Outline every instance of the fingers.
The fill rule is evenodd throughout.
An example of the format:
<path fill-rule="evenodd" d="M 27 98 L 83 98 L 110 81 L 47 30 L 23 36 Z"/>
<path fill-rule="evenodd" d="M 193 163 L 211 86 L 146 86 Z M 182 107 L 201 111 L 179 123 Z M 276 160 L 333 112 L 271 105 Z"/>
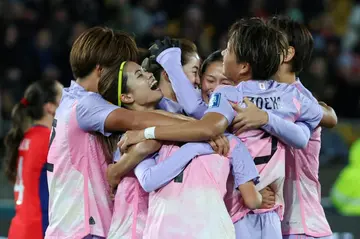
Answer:
<path fill-rule="evenodd" d="M 247 108 L 251 107 L 255 107 L 257 106 L 246 97 L 243 99 L 243 101 L 247 107 Z"/>
<path fill-rule="evenodd" d="M 227 155 L 230 151 L 230 143 L 227 137 L 223 135 L 222 134 L 221 138 L 224 143 L 224 155 Z"/>
<path fill-rule="evenodd" d="M 217 144 L 212 140 L 208 142 L 214 151 L 217 152 L 218 150 Z"/>
<path fill-rule="evenodd" d="M 218 154 L 223 155 L 227 155 L 229 151 L 230 147 L 229 142 L 227 138 L 223 136 L 220 136 L 218 137 L 214 140 L 217 147 L 217 150 L 216 150 L 213 148 Z"/>
<path fill-rule="evenodd" d="M 121 138 L 117 145 L 119 148 L 121 153 L 127 152 L 126 151 L 126 150 L 128 147 L 129 146 L 127 142 L 128 142 L 126 132 Z"/>
<path fill-rule="evenodd" d="M 245 109 L 243 109 L 238 105 L 230 101 L 229 102 L 234 110 L 238 113 L 245 111 L 243 110 Z"/>

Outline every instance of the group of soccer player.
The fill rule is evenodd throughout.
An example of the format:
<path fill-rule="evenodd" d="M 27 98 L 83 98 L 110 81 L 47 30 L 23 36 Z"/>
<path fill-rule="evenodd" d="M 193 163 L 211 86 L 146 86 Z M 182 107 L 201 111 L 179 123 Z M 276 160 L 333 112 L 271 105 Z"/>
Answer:
<path fill-rule="evenodd" d="M 273 17 L 266 22 L 258 18 L 241 19 L 231 26 L 226 50 L 213 52 L 202 64 L 195 45 L 191 41 L 166 38 L 157 40 L 142 58 L 134 41 L 128 34 L 101 27 L 91 28 L 78 37 L 71 48 L 70 61 L 75 80 L 62 91 L 61 101 L 57 104 L 55 99 L 45 98 L 37 105 L 53 119 L 47 160 L 38 170 L 46 171 L 49 194 L 48 206 L 41 216 L 31 219 L 23 212 L 28 188 L 19 167 L 32 159 L 9 160 L 9 171 L 18 185 L 21 180 L 22 203 L 18 203 L 8 238 L 28 238 L 34 231 L 48 238 L 93 238 L 166 239 L 170 238 L 229 239 L 331 238 L 332 233 L 320 202 L 321 196 L 318 175 L 321 127 L 335 127 L 337 120 L 335 112 L 324 103 L 318 102 L 296 77 L 310 59 L 314 41 L 306 27 L 286 17 Z M 25 134 L 17 135 L 19 151 L 16 156 L 33 149 L 30 132 L 36 126 L 32 126 Z M 25 109 L 33 105 L 26 93 L 19 106 Z M 19 201 L 19 185 L 15 191 L 15 199 Z M 58 106 L 54 115 L 53 105 Z"/>

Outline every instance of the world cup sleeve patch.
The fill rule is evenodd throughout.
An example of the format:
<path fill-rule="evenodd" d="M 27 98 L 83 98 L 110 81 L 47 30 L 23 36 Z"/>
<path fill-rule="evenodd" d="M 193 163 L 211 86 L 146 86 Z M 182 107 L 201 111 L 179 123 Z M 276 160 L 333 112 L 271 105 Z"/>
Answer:
<path fill-rule="evenodd" d="M 210 100 L 209 104 L 209 108 L 212 108 L 219 107 L 221 98 L 221 93 L 216 93 L 214 94 L 213 94 Z"/>

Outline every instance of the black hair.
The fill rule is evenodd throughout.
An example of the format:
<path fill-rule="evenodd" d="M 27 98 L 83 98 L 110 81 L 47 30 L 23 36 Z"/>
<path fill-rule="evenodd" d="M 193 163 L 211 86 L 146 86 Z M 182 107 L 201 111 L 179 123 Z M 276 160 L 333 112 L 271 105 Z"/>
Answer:
<path fill-rule="evenodd" d="M 309 64 L 311 56 L 313 51 L 314 45 L 314 41 L 312 36 L 310 32 L 306 27 L 306 26 L 300 23 L 293 20 L 289 17 L 285 16 L 274 16 L 268 21 L 269 25 L 276 28 L 281 31 L 285 34 L 288 40 L 290 46 L 294 47 L 295 51 L 295 54 L 292 60 L 291 59 L 292 72 L 299 73 Z"/>
<path fill-rule="evenodd" d="M 253 79 L 258 80 L 269 80 L 277 71 L 281 62 L 281 57 L 287 53 L 288 43 L 285 35 L 281 31 L 269 26 L 261 18 L 251 18 L 247 19 L 242 19 L 233 24 L 229 32 L 229 36 L 230 50 L 235 52 L 237 63 L 244 62 L 250 64 Z"/>
<path fill-rule="evenodd" d="M 223 61 L 223 57 L 221 53 L 221 50 L 217 50 L 209 55 L 204 61 L 201 66 L 201 68 L 200 72 L 202 76 L 205 72 L 208 66 L 214 62 L 218 62 L 218 61 L 222 62 Z"/>
<path fill-rule="evenodd" d="M 18 155 L 18 149 L 26 131 L 31 124 L 35 120 L 40 120 L 44 115 L 44 110 L 43 106 L 47 103 L 56 103 L 56 99 L 57 93 L 56 87 L 57 81 L 51 80 L 40 80 L 31 84 L 26 90 L 23 99 L 13 107 L 11 119 L 12 124 L 11 128 L 7 134 L 5 138 L 5 173 L 8 178 L 11 182 L 15 182 L 16 178 L 16 171 Z"/>

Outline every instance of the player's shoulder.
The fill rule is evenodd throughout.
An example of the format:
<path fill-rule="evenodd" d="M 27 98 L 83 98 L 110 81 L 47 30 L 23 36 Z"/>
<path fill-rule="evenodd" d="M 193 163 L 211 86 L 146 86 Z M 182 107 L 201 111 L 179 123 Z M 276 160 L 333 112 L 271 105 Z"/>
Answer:
<path fill-rule="evenodd" d="M 110 107 L 108 106 L 112 106 L 116 107 L 113 104 L 105 100 L 100 94 L 92 92 L 87 92 L 89 93 L 82 96 L 82 97 L 78 99 L 76 106 L 77 111 L 82 111 L 80 112 L 87 111 L 91 111 L 91 109 L 106 108 Z"/>
<path fill-rule="evenodd" d="M 298 79 L 291 85 L 294 85 L 299 91 L 299 92 L 308 98 L 312 100 L 317 102 L 316 98 L 313 95 L 301 82 L 300 79 Z"/>
<path fill-rule="evenodd" d="M 215 107 L 219 106 L 221 101 L 224 100 L 230 101 L 233 102 L 239 102 L 239 99 L 242 98 L 239 91 L 236 87 L 228 85 L 222 85 L 217 87 L 211 96 L 209 104 L 209 108 Z"/>
<path fill-rule="evenodd" d="M 25 133 L 24 138 L 26 138 L 30 143 L 31 141 L 31 147 L 42 147 L 44 144 L 47 145 L 49 141 L 51 130 L 48 128 L 44 126 L 38 125 L 36 125 L 32 127 Z"/>
<path fill-rule="evenodd" d="M 229 85 L 220 85 L 216 87 L 214 91 L 215 94 L 217 92 L 222 93 L 233 92 L 237 92 L 238 90 L 235 86 Z"/>

